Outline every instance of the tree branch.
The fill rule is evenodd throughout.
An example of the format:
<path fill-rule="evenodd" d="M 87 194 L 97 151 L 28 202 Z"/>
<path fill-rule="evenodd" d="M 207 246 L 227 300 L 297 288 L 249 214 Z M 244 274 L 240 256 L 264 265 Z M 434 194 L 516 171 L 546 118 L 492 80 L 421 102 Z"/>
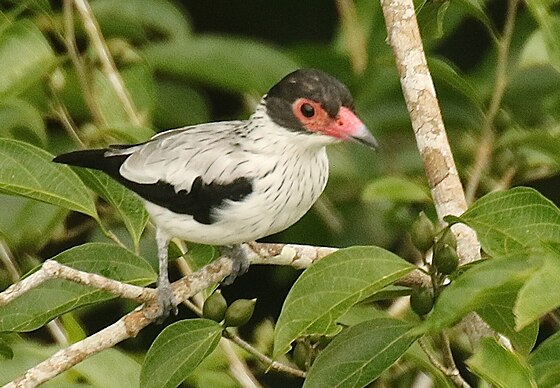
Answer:
<path fill-rule="evenodd" d="M 468 207 L 446 134 L 432 79 L 428 67 L 415 14 L 413 0 L 381 0 L 388 33 L 388 40 L 393 50 L 405 100 L 410 116 L 418 148 L 423 160 L 425 170 L 438 216 L 443 225 L 443 217 L 447 215 L 460 216 Z M 458 253 L 462 265 L 480 259 L 480 245 L 473 230 L 462 224 L 452 226 L 458 242 Z"/>

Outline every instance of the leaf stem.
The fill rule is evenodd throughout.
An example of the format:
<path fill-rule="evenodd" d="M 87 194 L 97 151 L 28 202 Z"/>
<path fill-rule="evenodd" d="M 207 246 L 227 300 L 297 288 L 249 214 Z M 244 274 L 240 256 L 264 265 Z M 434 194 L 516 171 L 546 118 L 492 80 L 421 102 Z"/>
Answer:
<path fill-rule="evenodd" d="M 233 333 L 227 329 L 224 329 L 223 334 L 225 338 L 229 339 L 245 350 L 271 369 L 281 372 L 287 373 L 301 378 L 305 378 L 307 374 L 306 372 L 292 367 L 274 360 L 262 353 L 237 335 Z"/>
<path fill-rule="evenodd" d="M 420 346 L 432 364 L 433 365 L 452 381 L 455 386 L 461 388 L 470 388 L 470 385 L 463 379 L 453 361 L 453 367 L 449 367 L 441 363 L 437 358 L 427 341 L 425 337 L 418 340 Z"/>

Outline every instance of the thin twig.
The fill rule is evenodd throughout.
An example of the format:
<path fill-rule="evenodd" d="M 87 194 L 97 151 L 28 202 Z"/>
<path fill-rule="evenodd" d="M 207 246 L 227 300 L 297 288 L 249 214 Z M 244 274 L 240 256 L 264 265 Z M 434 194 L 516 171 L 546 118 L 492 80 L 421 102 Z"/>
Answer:
<path fill-rule="evenodd" d="M 53 87 L 51 88 L 52 100 L 52 104 L 51 108 L 52 110 L 59 120 L 70 137 L 73 138 L 77 145 L 81 148 L 85 148 L 86 146 L 79 136 L 78 133 L 77 127 L 68 112 L 66 108 L 63 104 Z"/>
<path fill-rule="evenodd" d="M 59 263 L 53 260 L 46 260 L 38 271 L 19 282 L 12 285 L 0 294 L 0 306 L 7 304 L 19 296 L 33 288 L 35 288 L 46 281 L 52 279 L 63 279 L 102 290 L 110 292 L 121 297 L 142 302 L 154 301 L 155 295 L 155 290 L 123 283 L 103 276 L 78 270 Z"/>
<path fill-rule="evenodd" d="M 92 116 L 94 123 L 98 126 L 106 126 L 107 123 L 95 98 L 90 84 L 87 69 L 80 55 L 76 44 L 74 28 L 74 21 L 72 3 L 73 0 L 64 0 L 63 5 L 64 31 L 64 43 L 69 56 L 75 68 L 78 81 L 84 97 L 85 102 Z"/>
<path fill-rule="evenodd" d="M 135 126 L 141 126 L 142 122 L 131 97 L 118 71 L 104 39 L 94 15 L 87 0 L 74 0 L 74 3 L 82 19 L 85 30 L 101 62 L 103 72 L 107 77 L 123 107 L 131 123 Z"/>
<path fill-rule="evenodd" d="M 354 73 L 361 74 L 366 70 L 368 60 L 367 45 L 367 41 L 358 19 L 355 2 L 351 0 L 337 0 L 336 4 L 340 18 L 340 24 L 344 40 L 347 48 Z"/>
<path fill-rule="evenodd" d="M 256 349 L 252 345 L 248 343 L 238 336 L 234 334 L 230 331 L 226 329 L 223 333 L 223 335 L 254 356 L 260 361 L 264 364 L 271 369 L 281 372 L 287 373 L 293 375 L 297 377 L 306 378 L 306 372 L 273 360 Z"/>
<path fill-rule="evenodd" d="M 445 366 L 438 360 L 436 356 L 431 349 L 425 338 L 419 338 L 418 342 L 420 346 L 428 358 L 431 363 L 454 383 L 456 387 L 465 388 L 470 388 L 470 386 L 462 377 L 459 372 L 458 368 L 449 368 Z"/>
<path fill-rule="evenodd" d="M 482 130 L 482 136 L 476 149 L 476 153 L 474 158 L 475 162 L 471 175 L 466 187 L 466 197 L 467 203 L 471 203 L 475 198 L 478 187 L 483 173 L 490 163 L 493 150 L 495 135 L 494 123 L 499 111 L 508 80 L 508 66 L 509 50 L 514 29 L 515 21 L 519 0 L 509 0 L 507 8 L 506 19 L 503 33 L 497 42 L 497 49 L 498 49 L 495 81 L 490 103 L 489 107 L 484 119 Z"/>
<path fill-rule="evenodd" d="M 7 244 L 2 240 L 0 240 L 0 260 L 6 269 L 10 277 L 11 283 L 17 283 L 20 279 L 21 275 L 17 267 L 13 256 Z M 56 343 L 62 346 L 67 346 L 69 342 L 65 331 L 58 318 L 57 318 L 47 323 L 46 328 L 49 333 Z M 0 297 L 0 303 L 1 301 L 1 295 Z"/>

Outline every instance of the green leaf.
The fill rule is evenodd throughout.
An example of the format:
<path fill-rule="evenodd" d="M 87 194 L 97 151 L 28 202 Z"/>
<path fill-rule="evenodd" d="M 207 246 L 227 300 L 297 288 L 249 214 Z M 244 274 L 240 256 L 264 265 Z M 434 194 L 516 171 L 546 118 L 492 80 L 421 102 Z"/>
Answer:
<path fill-rule="evenodd" d="M 120 70 L 123 81 L 131 97 L 136 109 L 141 117 L 150 117 L 152 111 L 155 103 L 155 86 L 152 71 L 144 64 L 130 66 Z M 95 71 L 94 78 L 93 93 L 98 103 L 100 112 L 109 128 L 114 127 L 129 127 L 129 131 L 135 130 L 131 125 L 129 117 L 124 108 L 110 80 L 100 71 Z M 145 129 L 138 128 L 141 133 L 145 133 Z M 146 138 L 139 140 L 144 141 Z"/>
<path fill-rule="evenodd" d="M 39 29 L 34 24 L 27 20 L 23 20 L 10 24 L 7 28 L 0 30 L 0 62 L 2 65 L 2 70 L 0 73 L 0 96 L 11 95 L 17 95 L 33 84 L 39 81 L 44 75 L 48 73 L 55 63 L 56 59 L 53 51 Z"/>
<path fill-rule="evenodd" d="M 549 200 L 532 188 L 518 187 L 502 192 L 490 193 L 474 203 L 460 218 L 476 231 L 484 250 L 492 256 L 517 252 L 522 249 L 533 248 L 539 248 L 542 242 L 551 241 L 560 242 L 560 210 Z"/>
<path fill-rule="evenodd" d="M 10 303 L 0 307 L 0 332 L 7 331 L 29 331 L 34 330 L 42 326 L 53 318 L 82 306 L 115 298 L 112 294 L 64 280 L 55 279 L 46 281 L 39 286 L 25 293 Z M 143 286 L 152 283 L 156 276 L 152 268 L 147 261 L 127 250 L 115 245 L 99 243 L 90 243 L 71 248 L 52 258 L 60 263 L 87 272 L 96 273 L 120 281 Z"/>
<path fill-rule="evenodd" d="M 560 70 L 560 41 L 557 36 L 560 36 L 560 18 L 553 13 L 552 9 L 553 2 L 546 0 L 535 0 L 528 2 L 527 7 L 539 25 L 542 33 L 548 54 L 551 63 L 556 69 Z"/>
<path fill-rule="evenodd" d="M 8 139 L 0 139 L 0 192 L 13 195 L 18 195 L 45 202 L 89 215 L 96 219 L 98 218 L 94 202 L 90 193 L 78 177 L 68 166 L 52 163 L 53 156 L 44 150 L 20 141 Z"/>
<path fill-rule="evenodd" d="M 429 330 L 439 330 L 450 326 L 462 318 L 466 314 L 495 302 L 492 296 L 495 293 L 515 293 L 521 286 L 540 266 L 540 262 L 524 255 L 496 258 L 474 266 L 461 275 L 443 290 L 436 302 L 432 312 L 422 327 Z"/>
<path fill-rule="evenodd" d="M 276 49 L 253 40 L 216 36 L 204 36 L 199 38 L 170 43 L 154 44 L 143 50 L 143 55 L 152 66 L 159 72 L 181 77 L 193 81 L 235 92 L 246 92 L 261 95 L 288 73 L 300 67 L 296 62 Z"/>
<path fill-rule="evenodd" d="M 206 122 L 210 120 L 210 110 L 203 95 L 186 83 L 175 80 L 157 80 L 156 87 L 156 107 L 153 120 L 155 126 L 164 129 L 181 127 Z"/>
<path fill-rule="evenodd" d="M 466 362 L 469 368 L 478 375 L 494 386 L 502 388 L 523 387 L 537 387 L 536 383 L 528 366 L 520 356 L 509 351 L 499 344 L 492 338 L 485 338 L 480 342 L 480 347 L 473 356 L 469 358 Z"/>
<path fill-rule="evenodd" d="M 28 142 L 38 146 L 47 144 L 47 137 L 45 127 L 41 114 L 34 106 L 23 100 L 13 98 L 0 102 L 0 137 L 10 137 Z"/>
<path fill-rule="evenodd" d="M 478 20 L 484 25 L 491 36 L 496 40 L 496 32 L 493 26 L 492 22 L 489 17 L 485 5 L 484 0 L 457 0 L 456 3 L 457 4 L 472 16 Z"/>
<path fill-rule="evenodd" d="M 115 348 L 111 348 L 87 358 L 72 368 L 70 373 L 78 373 L 81 379 L 85 379 L 90 387 L 123 387 L 138 386 L 139 378 L 141 370 L 141 366 L 133 354 L 129 355 Z"/>
<path fill-rule="evenodd" d="M 337 251 L 314 264 L 301 275 L 290 291 L 285 301 L 275 329 L 275 335 L 273 357 L 277 357 L 289 350 L 291 342 L 298 337 L 312 334 L 325 335 L 334 335 L 338 330 L 336 323 L 337 319 L 347 312 L 351 306 L 373 294 L 412 271 L 415 267 L 390 252 L 377 247 L 352 247 Z"/>
<path fill-rule="evenodd" d="M 141 236 L 148 221 L 149 216 L 145 210 L 142 202 L 135 194 L 102 172 L 86 169 L 76 169 L 77 173 L 87 185 L 115 208 L 121 217 L 125 225 L 131 236 L 135 246 L 138 246 Z"/>
<path fill-rule="evenodd" d="M 85 359 L 71 369 L 42 384 L 41 387 L 54 388 L 101 387 L 123 387 L 138 386 L 140 370 L 140 364 L 131 357 L 116 349 L 107 349 Z M 16 340 L 13 344 L 14 356 L 12 360 L 1 360 L 2 368 L 0 368 L 0 385 L 3 385 L 23 374 L 30 368 L 38 364 L 54 354 L 61 348 L 40 342 Z"/>
<path fill-rule="evenodd" d="M 0 357 L 4 359 L 12 359 L 14 355 L 12 348 L 1 338 L 0 339 Z"/>
<path fill-rule="evenodd" d="M 560 332 L 556 332 L 540 344 L 536 350 L 529 356 L 528 360 L 533 369 L 535 377 L 540 388 L 549 388 L 558 387 L 560 384 Z"/>
<path fill-rule="evenodd" d="M 549 312 L 560 306 L 560 289 L 558 286 L 558 279 L 560 279 L 560 244 L 558 244 L 556 250 L 551 249 L 537 253 L 544 262 L 543 266 L 525 283 L 519 292 L 518 298 L 513 311 L 516 316 L 516 329 L 520 330 Z"/>
<path fill-rule="evenodd" d="M 507 337 L 511 342 L 515 350 L 524 355 L 528 355 L 536 342 L 539 326 L 537 321 L 532 324 L 519 331 L 516 328 L 516 315 L 513 310 L 517 297 L 517 293 L 518 289 L 513 288 L 493 292 L 488 294 L 484 306 L 476 310 L 479 315 L 491 328 Z"/>
<path fill-rule="evenodd" d="M 318 387 L 363 387 L 371 382 L 394 363 L 411 345 L 417 338 L 409 333 L 411 325 L 392 318 L 379 318 L 364 322 L 343 331 L 321 352 L 313 364 L 303 386 L 309 388 Z"/>
<path fill-rule="evenodd" d="M 182 383 L 186 378 L 217 346 L 221 337 L 222 327 L 214 321 L 203 319 L 192 319 L 176 322 L 166 327 L 155 340 L 147 353 L 141 373 L 139 385 L 143 388 L 160 388 L 175 387 Z"/>
<path fill-rule="evenodd" d="M 425 353 L 416 341 L 405 353 L 403 356 L 403 360 L 406 362 L 411 362 L 415 364 L 421 370 L 426 373 L 430 375 L 433 380 L 434 386 L 436 388 L 454 388 L 456 387 L 447 376 L 434 366 Z"/>
<path fill-rule="evenodd" d="M 45 203 L 21 197 L 0 195 L 0 214 L 4 215 L 0 219 L 0 233 L 4 239 L 8 242 L 10 248 L 17 252 L 35 252 L 52 238 L 57 233 L 64 233 L 63 228 L 63 222 L 65 217 L 69 212 L 65 209 Z"/>
<path fill-rule="evenodd" d="M 383 200 L 397 202 L 413 203 L 416 202 L 426 203 L 430 202 L 430 197 L 427 193 L 428 189 L 412 181 L 408 178 L 392 177 L 377 178 L 366 186 L 362 195 L 362 199 L 367 202 L 379 201 Z"/>
<path fill-rule="evenodd" d="M 175 40 L 187 38 L 192 32 L 185 14 L 171 2 L 165 1 L 141 0 L 132 0 L 117 2 L 110 0 L 97 0 L 90 4 L 105 37 L 120 36 L 133 40 L 142 42 L 154 37 Z"/>

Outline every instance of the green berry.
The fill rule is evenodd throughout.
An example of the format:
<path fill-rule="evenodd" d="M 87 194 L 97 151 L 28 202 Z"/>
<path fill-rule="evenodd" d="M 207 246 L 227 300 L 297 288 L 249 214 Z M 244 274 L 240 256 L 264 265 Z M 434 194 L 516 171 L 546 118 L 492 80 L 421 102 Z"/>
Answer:
<path fill-rule="evenodd" d="M 245 299 L 240 299 L 233 302 L 227 309 L 225 314 L 225 318 L 224 325 L 227 327 L 236 327 L 241 326 L 247 323 L 250 319 L 254 311 L 256 299 L 249 300 Z"/>
<path fill-rule="evenodd" d="M 293 352 L 293 359 L 295 364 L 302 370 L 307 370 L 309 362 L 309 349 L 308 345 L 303 342 L 297 342 Z"/>
<path fill-rule="evenodd" d="M 448 275 L 454 272 L 458 268 L 459 260 L 458 256 L 455 249 L 451 246 L 447 244 L 442 245 L 438 244 L 434 252 L 433 258 L 432 262 L 438 272 L 444 275 Z"/>
<path fill-rule="evenodd" d="M 425 288 L 420 288 L 414 290 L 410 297 L 410 304 L 413 311 L 417 314 L 421 316 L 428 314 L 432 310 L 434 302 L 433 294 L 431 289 Z"/>
<path fill-rule="evenodd" d="M 432 246 L 434 241 L 435 229 L 433 224 L 424 212 L 420 212 L 419 216 L 414 222 L 411 227 L 410 233 L 412 242 L 421 252 L 425 252 L 429 250 Z"/>
<path fill-rule="evenodd" d="M 437 245 L 448 245 L 454 249 L 455 251 L 457 248 L 457 243 L 456 238 L 454 234 L 448 226 L 443 232 L 442 236 L 439 238 L 436 244 L 436 248 L 437 250 Z"/>
<path fill-rule="evenodd" d="M 228 306 L 226 301 L 219 289 L 207 298 L 203 306 L 203 310 L 202 314 L 204 318 L 210 319 L 220 323 L 223 320 Z"/>

